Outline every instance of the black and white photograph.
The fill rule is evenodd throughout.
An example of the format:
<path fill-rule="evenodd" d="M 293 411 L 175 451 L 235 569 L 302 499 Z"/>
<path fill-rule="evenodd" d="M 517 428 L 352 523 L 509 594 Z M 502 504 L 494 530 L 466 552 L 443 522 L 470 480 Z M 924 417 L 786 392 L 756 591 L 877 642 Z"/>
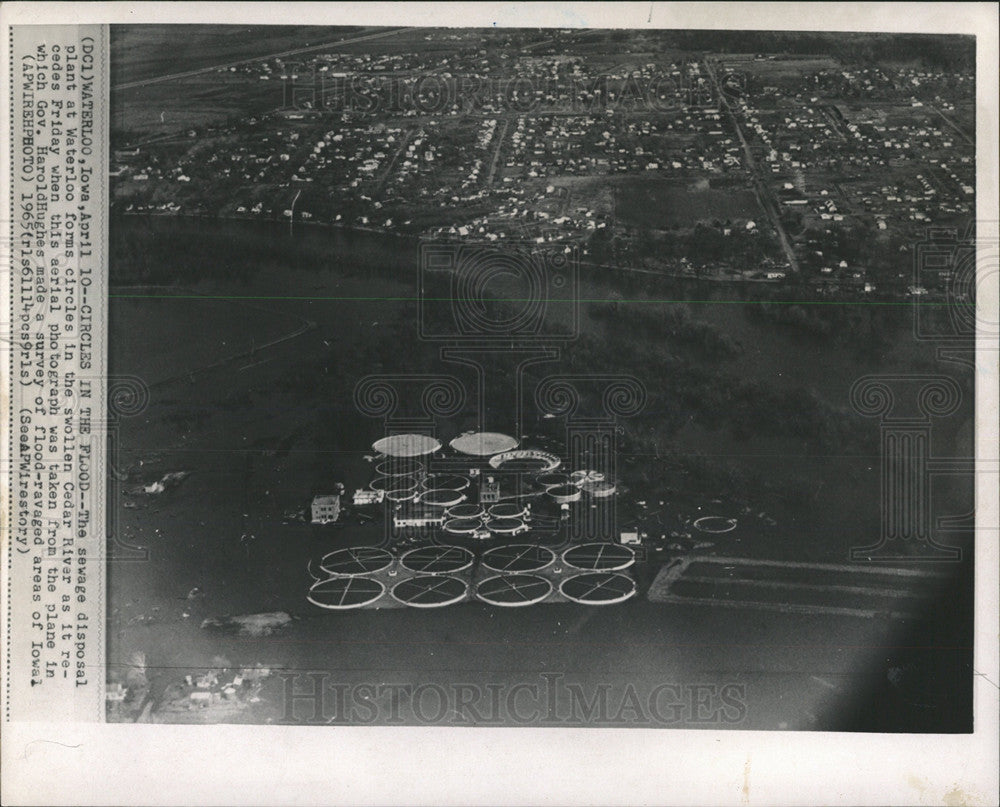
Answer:
<path fill-rule="evenodd" d="M 355 729 L 447 729 L 450 742 L 475 744 L 480 729 L 556 730 L 590 742 L 631 769 L 660 765 L 664 752 L 615 751 L 599 730 L 649 744 L 772 733 L 788 748 L 811 737 L 968 737 L 984 727 L 977 710 L 997 700 L 996 658 L 982 656 L 976 630 L 995 628 L 996 570 L 976 563 L 996 556 L 996 444 L 984 455 L 981 420 L 995 414 L 998 251 L 995 152 L 981 132 L 996 132 L 997 99 L 983 106 L 983 37 L 952 28 L 909 30 L 892 4 L 869 4 L 895 23 L 802 27 L 787 3 L 788 26 L 761 27 L 748 12 L 675 25 L 661 4 L 630 4 L 627 20 L 615 20 L 614 4 L 553 4 L 545 24 L 511 22 L 541 4 L 513 4 L 500 25 L 470 3 L 460 23 L 438 4 L 424 23 L 356 10 L 344 24 L 308 24 L 309 12 L 244 24 L 239 7 L 217 22 L 116 19 L 96 46 L 33 44 L 14 81 L 28 133 L 10 146 L 13 176 L 36 184 L 12 204 L 11 255 L 66 248 L 29 279 L 31 260 L 11 263 L 11 378 L 41 417 L 66 406 L 65 426 L 37 426 L 11 412 L 12 549 L 34 581 L 31 688 L 54 676 L 101 693 L 96 720 L 121 731 L 179 731 L 197 748 L 206 726 L 305 731 L 318 744 Z M 902 780 L 915 803 L 988 804 L 996 796 L 926 779 L 918 769 Z M 90 158 L 87 70 L 104 72 L 103 153 Z M 86 369 L 58 380 L 42 353 L 57 346 Z M 93 285 L 74 260 L 103 237 L 103 266 Z M 103 614 L 73 618 L 100 566 Z M 734 775 L 733 803 L 753 804 L 750 756 Z M 104 325 L 91 341 L 86 293 L 102 295 Z M 59 333 L 28 324 L 44 308 L 61 316 Z M 62 83 L 84 102 L 38 100 Z M 88 216 L 92 170 L 105 200 Z M 99 648 L 100 666 L 82 662 L 84 641 Z M 69 513 L 93 486 L 93 512 Z M 91 518 L 104 525 L 94 544 L 83 543 Z M 73 481 L 54 483 L 63 451 Z M 61 197 L 81 212 L 45 214 Z M 91 378 L 104 402 L 91 413 Z"/>

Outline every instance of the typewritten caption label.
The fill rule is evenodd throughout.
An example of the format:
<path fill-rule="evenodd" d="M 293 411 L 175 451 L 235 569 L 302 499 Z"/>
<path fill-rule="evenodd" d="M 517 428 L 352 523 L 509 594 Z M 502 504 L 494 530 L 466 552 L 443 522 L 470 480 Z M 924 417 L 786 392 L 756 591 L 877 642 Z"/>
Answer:
<path fill-rule="evenodd" d="M 106 444 L 105 289 L 106 131 L 101 119 L 107 106 L 106 30 L 99 26 L 16 26 L 11 33 L 12 113 L 10 224 L 11 249 L 10 422 L 9 462 L 10 518 L 6 561 L 8 606 L 5 714 L 6 720 L 99 720 L 103 713 L 105 484 L 104 475 Z"/>

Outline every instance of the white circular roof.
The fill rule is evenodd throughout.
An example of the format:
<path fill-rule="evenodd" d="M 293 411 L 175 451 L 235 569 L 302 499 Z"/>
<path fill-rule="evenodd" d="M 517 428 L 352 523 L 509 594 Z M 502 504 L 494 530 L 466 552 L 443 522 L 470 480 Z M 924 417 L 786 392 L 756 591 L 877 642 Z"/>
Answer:
<path fill-rule="evenodd" d="M 441 448 L 441 442 L 432 437 L 419 434 L 400 434 L 381 438 L 372 445 L 373 450 L 385 455 L 395 457 L 411 457 L 429 454 Z"/>
<path fill-rule="evenodd" d="M 455 450 L 464 454 L 478 456 L 492 456 L 496 454 L 512 450 L 518 446 L 518 441 L 513 437 L 505 434 L 493 432 L 480 432 L 461 435 L 451 441 L 450 446 Z"/>

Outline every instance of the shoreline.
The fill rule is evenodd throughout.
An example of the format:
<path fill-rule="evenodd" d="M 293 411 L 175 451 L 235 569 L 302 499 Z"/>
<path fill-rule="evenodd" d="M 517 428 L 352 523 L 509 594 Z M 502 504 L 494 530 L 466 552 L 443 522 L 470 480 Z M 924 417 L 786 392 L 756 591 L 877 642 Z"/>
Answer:
<path fill-rule="evenodd" d="M 671 281 L 704 282 L 738 285 L 749 284 L 780 288 L 778 280 L 762 278 L 726 278 L 714 276 L 697 276 L 689 274 L 664 272 L 640 267 L 615 265 L 580 260 L 579 266 L 595 272 L 600 270 L 625 274 L 636 274 Z M 263 220 L 239 215 L 220 215 L 212 216 L 203 214 L 175 212 L 130 212 L 122 211 L 113 215 L 129 218 L 186 219 L 202 222 L 265 224 L 269 226 L 283 226 L 285 222 L 275 219 Z M 318 232 L 335 230 L 346 234 L 357 233 L 392 237 L 400 240 L 418 243 L 431 240 L 418 235 L 361 225 L 314 221 L 298 221 L 296 225 L 312 228 Z M 290 227 L 290 235 L 294 237 L 294 229 Z"/>

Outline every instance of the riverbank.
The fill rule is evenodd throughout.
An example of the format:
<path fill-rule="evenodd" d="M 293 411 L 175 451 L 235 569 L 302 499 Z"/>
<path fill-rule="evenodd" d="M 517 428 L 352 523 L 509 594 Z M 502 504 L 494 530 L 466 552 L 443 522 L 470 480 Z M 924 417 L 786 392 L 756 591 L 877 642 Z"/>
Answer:
<path fill-rule="evenodd" d="M 725 275 L 721 273 L 672 272 L 618 264 L 610 264 L 578 259 L 577 264 L 581 270 L 624 276 L 632 275 L 669 281 L 681 281 L 753 288 L 766 288 L 777 292 L 789 288 L 783 278 Z M 448 243 L 452 242 L 429 239 L 414 233 L 405 233 L 383 228 L 335 222 L 299 221 L 289 224 L 289 234 L 294 236 L 294 228 L 345 233 L 361 233 L 391 238 L 418 248 L 420 243 Z M 278 220 L 263 221 L 250 216 L 234 214 L 209 216 L 194 213 L 172 212 L 119 212 L 115 214 L 125 218 L 188 219 L 207 223 L 216 222 L 249 223 L 282 229 L 285 223 Z M 850 288 L 840 295 L 844 303 L 863 301 L 869 304 L 906 298 L 877 292 L 867 294 L 861 286 Z M 464 243 L 479 243 L 469 239 L 453 241 L 457 245 Z M 830 299 L 830 292 L 824 292 L 824 302 L 837 302 Z M 564 246 L 561 242 L 550 242 L 552 248 Z M 822 288 L 834 285 L 825 280 Z M 791 288 L 800 288 L 801 284 L 797 283 Z M 488 246 L 492 242 L 482 242 Z M 496 242 L 501 247 L 503 242 Z"/>

